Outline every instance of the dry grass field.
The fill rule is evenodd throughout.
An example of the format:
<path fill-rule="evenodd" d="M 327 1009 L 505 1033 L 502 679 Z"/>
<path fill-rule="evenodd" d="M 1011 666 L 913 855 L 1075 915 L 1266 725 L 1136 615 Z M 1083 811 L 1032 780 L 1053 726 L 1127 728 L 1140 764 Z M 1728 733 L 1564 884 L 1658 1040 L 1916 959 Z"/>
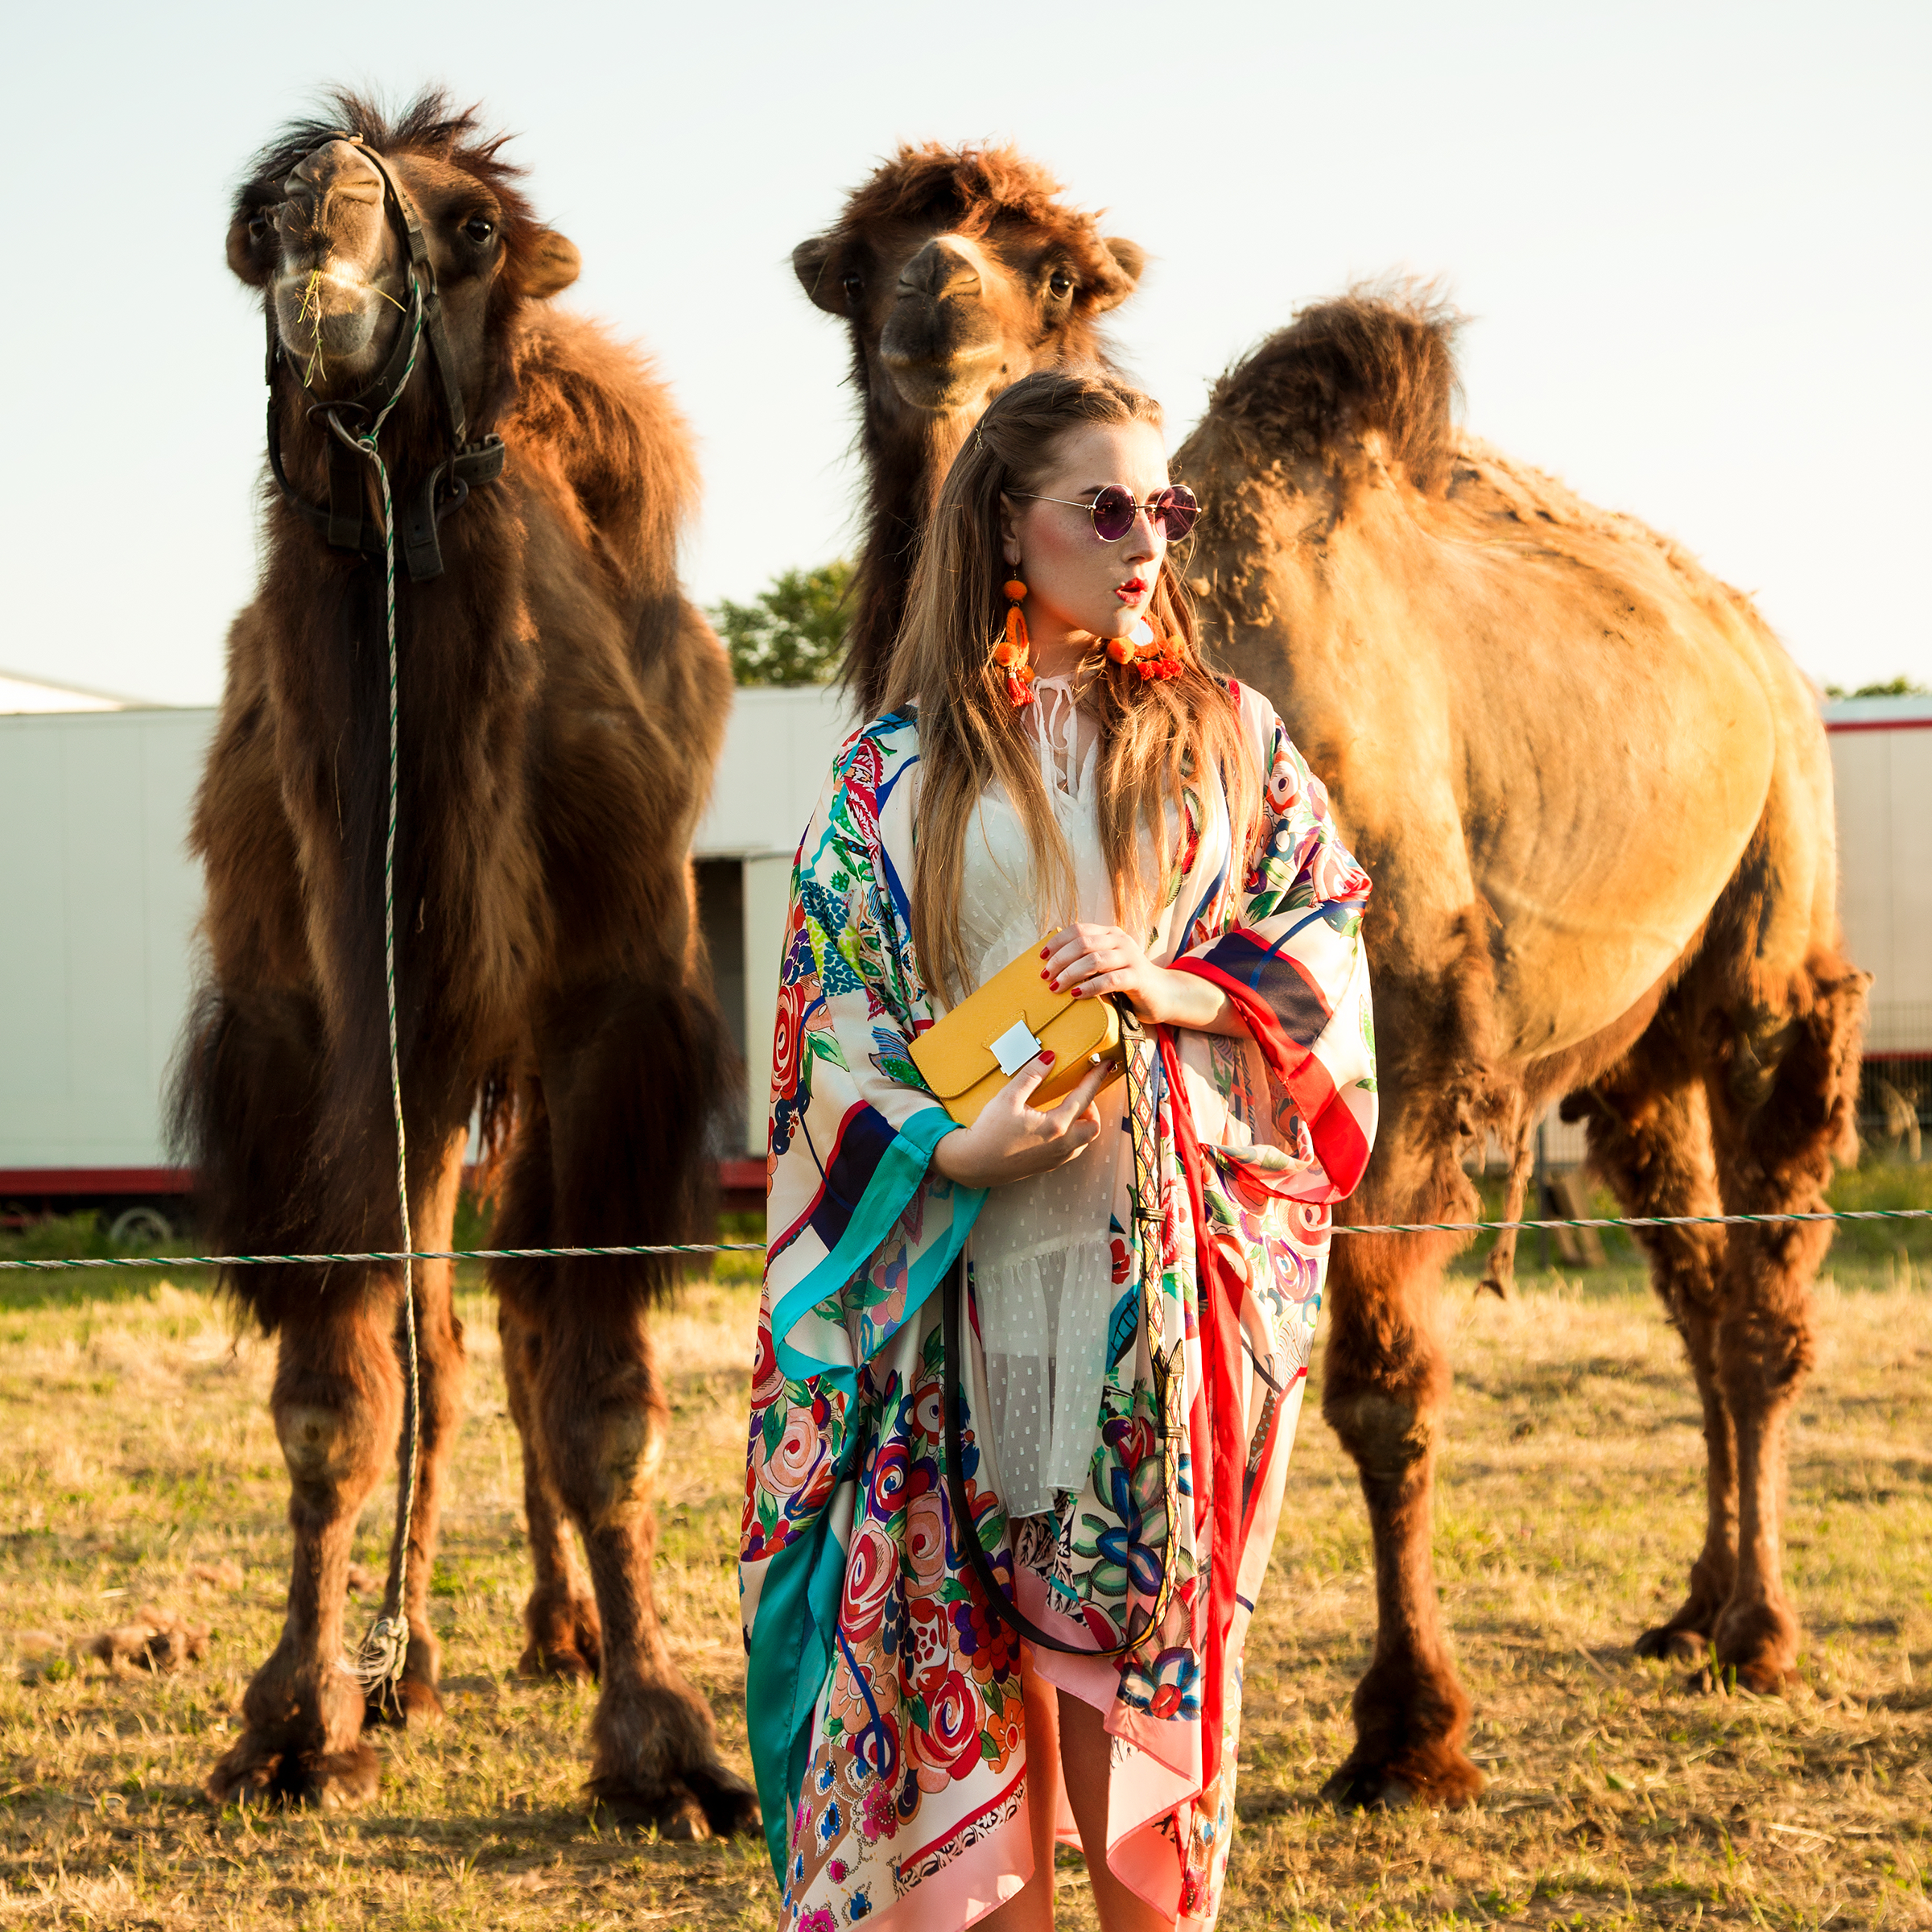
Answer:
<path fill-rule="evenodd" d="M 1808 1624 L 1804 1686 L 1778 1702 L 1693 1694 L 1679 1670 L 1634 1661 L 1629 1638 L 1675 1600 L 1701 1525 L 1696 1410 L 1672 1338 L 1631 1267 L 1529 1277 L 1513 1302 L 1471 1298 L 1467 1261 L 1443 1298 L 1459 1368 L 1437 1513 L 1442 1590 L 1477 1713 L 1472 1747 L 1492 1778 L 1484 1805 L 1460 1815 L 1337 1816 L 1313 1795 L 1349 1744 L 1348 1697 L 1370 1631 L 1364 1521 L 1350 1468 L 1310 1401 L 1269 1587 L 1249 1644 L 1241 1807 L 1224 1926 L 1932 1926 L 1932 1304 L 1924 1241 L 1864 1232 L 1843 1245 L 1820 1294 L 1821 1354 L 1792 1431 L 1789 1572 Z M 270 1356 L 184 1273 L 0 1282 L 0 1926 L 213 1928 L 766 1926 L 775 1914 L 760 1847 L 661 1847 L 589 1818 L 578 1797 L 588 1698 L 514 1677 L 525 1579 L 516 1454 L 488 1300 L 469 1295 L 469 1410 L 434 1589 L 451 1721 L 426 1734 L 384 1736 L 382 1794 L 356 1814 L 215 1814 L 197 1790 L 279 1624 L 286 1482 L 265 1404 Z M 677 1414 L 658 1583 L 671 1641 L 745 1761 L 733 1562 L 752 1287 L 742 1279 L 696 1285 L 657 1331 Z M 208 1656 L 173 1675 L 114 1674 L 78 1652 L 85 1638 L 151 1602 L 213 1627 Z M 1080 1861 L 1063 1854 L 1061 1922 L 1093 1924 Z M 358 1554 L 380 1568 L 388 1491 L 365 1514 Z"/>

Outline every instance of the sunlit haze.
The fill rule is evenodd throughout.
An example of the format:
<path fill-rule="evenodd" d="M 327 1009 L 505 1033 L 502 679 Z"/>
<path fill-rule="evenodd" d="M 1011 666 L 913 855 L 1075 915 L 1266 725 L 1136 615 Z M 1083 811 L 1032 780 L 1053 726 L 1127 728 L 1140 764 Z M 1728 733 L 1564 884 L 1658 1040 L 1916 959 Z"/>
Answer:
<path fill-rule="evenodd" d="M 1922 579 L 1929 516 L 1926 97 L 1932 9 L 1919 6 L 1066 6 L 969 10 L 878 6 L 396 7 L 342 0 L 325 8 L 29 8 L 10 18 L 3 89 L 16 189 L 2 338 L 10 390 L 0 500 L 7 583 L 0 667 L 180 704 L 217 696 L 226 624 L 251 589 L 262 452 L 262 320 L 222 258 L 229 194 L 250 155 L 332 81 L 353 81 L 397 101 L 433 80 L 510 130 L 538 208 L 581 246 L 584 279 L 566 298 L 649 346 L 700 436 L 707 497 L 685 564 L 694 595 L 749 597 L 774 573 L 851 547 L 857 477 L 844 331 L 800 294 L 787 258 L 901 138 L 1013 138 L 1153 257 L 1113 332 L 1124 361 L 1166 403 L 1177 443 L 1222 366 L 1308 301 L 1389 271 L 1437 277 L 1472 318 L 1462 348 L 1468 426 L 1600 503 L 1641 515 L 1749 591 L 1814 677 L 1849 685 L 1904 672 L 1932 683 L 1932 630 Z"/>

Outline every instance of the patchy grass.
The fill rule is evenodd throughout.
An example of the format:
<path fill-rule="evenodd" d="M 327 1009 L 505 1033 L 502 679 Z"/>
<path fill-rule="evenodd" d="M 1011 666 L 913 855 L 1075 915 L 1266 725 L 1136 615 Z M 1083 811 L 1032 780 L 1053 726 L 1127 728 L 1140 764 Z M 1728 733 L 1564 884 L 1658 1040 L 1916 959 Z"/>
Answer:
<path fill-rule="evenodd" d="M 1460 1368 L 1439 1496 L 1437 1548 L 1445 1605 L 1477 1711 L 1472 1748 L 1492 1778 L 1486 1804 L 1463 1815 L 1336 1816 L 1314 1802 L 1319 1781 L 1349 1748 L 1348 1699 L 1372 1625 L 1365 1522 L 1352 1469 L 1310 1404 L 1282 1534 L 1249 1649 L 1241 1813 L 1223 1922 L 1225 1926 L 1932 1926 L 1932 1298 L 1907 1288 L 1890 1257 L 1846 1256 L 1820 1293 L 1821 1359 L 1792 1429 L 1789 1567 L 1808 1624 L 1807 1685 L 1784 1702 L 1691 1695 L 1679 1670 L 1633 1661 L 1629 1640 L 1676 1603 L 1701 1530 L 1701 1451 L 1695 1404 L 1670 1337 L 1633 1269 L 1533 1280 L 1506 1306 L 1452 1280 L 1443 1301 Z M 516 1928 L 768 1926 L 776 1903 L 758 1847 L 667 1847 L 593 1827 L 578 1796 L 589 1695 L 515 1680 L 524 1559 L 518 1465 L 488 1300 L 465 1293 L 472 1362 L 468 1407 L 433 1596 L 452 1721 L 428 1733 L 380 1738 L 385 1782 L 373 1805 L 350 1815 L 214 1814 L 197 1788 L 233 1725 L 246 1678 L 278 1633 L 287 1547 L 285 1477 L 265 1404 L 271 1357 L 184 1275 L 7 1283 L 0 1332 L 0 1926 Z M 745 1761 L 733 1565 L 753 1286 L 699 1283 L 657 1332 L 677 1417 L 658 1586 L 673 1649 L 717 1709 L 729 1752 Z M 113 1675 L 76 1655 L 83 1640 L 147 1602 L 215 1627 L 209 1660 L 174 1676 Z M 1062 1922 L 1093 1924 L 1080 1861 L 1063 1857 Z M 381 1568 L 387 1490 L 365 1514 L 358 1556 Z"/>

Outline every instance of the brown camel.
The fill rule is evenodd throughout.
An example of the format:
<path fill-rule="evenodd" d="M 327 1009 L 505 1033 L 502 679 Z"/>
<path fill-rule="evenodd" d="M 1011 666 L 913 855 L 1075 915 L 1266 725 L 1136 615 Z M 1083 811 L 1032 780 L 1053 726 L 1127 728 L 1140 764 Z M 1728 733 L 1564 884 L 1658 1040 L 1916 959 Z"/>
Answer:
<path fill-rule="evenodd" d="M 1173 464 L 1206 505 L 1188 568 L 1211 642 L 1229 670 L 1269 694 L 1331 792 L 1340 821 L 1377 883 L 1367 928 L 1381 1044 L 1382 1117 L 1374 1159 L 1347 1214 L 1359 1223 L 1474 1219 L 1480 1204 L 1461 1163 L 1493 1129 L 1514 1151 L 1508 1204 L 1521 1212 L 1535 1117 L 1553 1097 L 1588 1124 L 1592 1160 L 1633 1214 L 1817 1209 L 1834 1158 L 1850 1156 L 1865 978 L 1843 958 L 1835 908 L 1835 839 L 1829 763 L 1811 691 L 1748 601 L 1634 520 L 1607 515 L 1451 429 L 1452 323 L 1422 302 L 1360 295 L 1313 308 L 1228 375 Z M 1462 1748 L 1469 1711 L 1441 1629 L 1429 1539 L 1433 1463 L 1450 1371 L 1435 1315 L 1435 1286 L 1455 1236 L 1342 1236 L 1335 1243 L 1323 1410 L 1357 1461 L 1373 1527 L 1379 1618 L 1375 1655 L 1356 1695 L 1357 1748 L 1325 1787 L 1340 1802 L 1466 1802 L 1482 1782 Z M 1780 1574 L 1784 1418 L 1812 1356 L 1808 1299 L 1827 1225 L 1646 1232 L 1654 1282 L 1688 1352 L 1705 1411 L 1709 1519 L 1683 1607 L 1637 1641 L 1639 1653 L 1735 1665 L 1740 1683 L 1775 1690 L 1794 1667 L 1798 1628 Z M 873 469 L 875 529 L 889 480 L 910 511 L 929 502 L 934 482 L 909 435 Z M 853 680 L 869 704 L 881 683 L 878 638 L 861 633 Z M 855 318 L 857 360 L 876 354 L 877 317 Z M 1489 1279 L 1507 1288 L 1514 1243 L 1505 1236 Z M 944 240 L 943 204 L 927 216 L 927 247 Z"/>
<path fill-rule="evenodd" d="M 391 1249 L 401 1234 L 386 1056 L 382 927 L 389 710 L 379 508 L 373 464 L 331 439 L 328 415 L 363 433 L 398 378 L 402 393 L 378 436 L 397 504 L 401 758 L 395 887 L 401 1071 L 415 1245 L 447 1248 L 470 1119 L 480 1103 L 504 1144 L 497 1237 L 510 1247 L 702 1240 L 710 1121 L 734 1076 L 724 1026 L 704 986 L 687 854 L 730 703 L 724 654 L 676 583 L 675 551 L 696 485 L 687 431 L 638 357 L 545 300 L 576 279 L 576 250 L 539 222 L 477 120 L 426 94 L 395 123 L 346 94 L 328 119 L 291 127 L 259 157 L 238 197 L 227 242 L 230 266 L 264 297 L 270 345 L 270 446 L 286 486 L 270 492 L 261 586 L 233 628 L 221 721 L 198 799 L 192 839 L 206 869 L 208 969 L 183 1051 L 175 1105 L 212 1239 L 229 1252 Z M 669 1425 L 646 1316 L 671 1278 L 657 1261 L 580 1260 L 493 1267 L 535 1564 L 525 1672 L 601 1678 L 589 1790 L 617 1814 L 687 1838 L 757 1826 L 750 1787 L 720 1762 L 711 1713 L 672 1665 L 651 1601 L 654 1485 Z M 347 1572 L 357 1516 L 407 1430 L 397 1342 L 402 1279 L 394 1266 L 237 1269 L 227 1285 L 280 1344 L 272 1410 L 292 1482 L 293 1566 L 284 1635 L 247 1690 L 244 1731 L 209 1778 L 210 1795 L 355 1802 L 378 1783 L 365 1719 L 416 1722 L 438 1714 L 438 1647 L 424 1611 L 464 1362 L 448 1264 L 418 1267 L 422 1444 L 407 1549 L 407 1657 L 394 1696 L 372 1703 L 341 1662 Z M 441 316 L 426 302 L 414 366 L 401 369 L 431 270 Z M 405 222 L 419 216 L 423 259 L 412 276 Z M 583 1539 L 588 1586 L 565 1525 Z"/>
<path fill-rule="evenodd" d="M 890 646 L 900 625 L 918 541 L 938 486 L 965 435 L 994 395 L 1033 370 L 1108 361 L 1098 319 L 1132 293 L 1144 266 L 1144 252 L 1129 241 L 1101 237 L 1093 219 L 1058 202 L 1059 183 L 1009 147 L 952 148 L 931 143 L 905 147 L 850 197 L 836 226 L 795 249 L 793 266 L 807 294 L 818 307 L 848 321 L 852 348 L 852 382 L 863 402 L 860 444 L 868 476 L 865 535 L 857 571 L 846 674 L 868 716 L 877 707 Z"/>

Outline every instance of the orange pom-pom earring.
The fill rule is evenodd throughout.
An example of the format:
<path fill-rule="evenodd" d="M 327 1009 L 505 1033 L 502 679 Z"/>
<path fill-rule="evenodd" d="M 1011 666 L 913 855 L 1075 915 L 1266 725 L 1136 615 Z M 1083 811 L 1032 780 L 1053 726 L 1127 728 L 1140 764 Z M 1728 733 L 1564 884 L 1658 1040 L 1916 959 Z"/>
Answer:
<path fill-rule="evenodd" d="M 1144 617 L 1137 621 L 1130 636 L 1110 639 L 1105 647 L 1107 655 L 1114 663 L 1137 671 L 1141 682 L 1171 679 L 1179 675 L 1182 666 L 1174 651 L 1175 639 L 1158 640 Z"/>
<path fill-rule="evenodd" d="M 995 643 L 992 653 L 993 664 L 1005 672 L 1008 695 L 1015 710 L 1036 701 L 1031 687 L 1035 675 L 1030 665 L 1030 642 L 1022 606 L 1028 587 L 1017 577 L 1008 580 L 1002 587 L 1009 604 L 1004 633 Z"/>

